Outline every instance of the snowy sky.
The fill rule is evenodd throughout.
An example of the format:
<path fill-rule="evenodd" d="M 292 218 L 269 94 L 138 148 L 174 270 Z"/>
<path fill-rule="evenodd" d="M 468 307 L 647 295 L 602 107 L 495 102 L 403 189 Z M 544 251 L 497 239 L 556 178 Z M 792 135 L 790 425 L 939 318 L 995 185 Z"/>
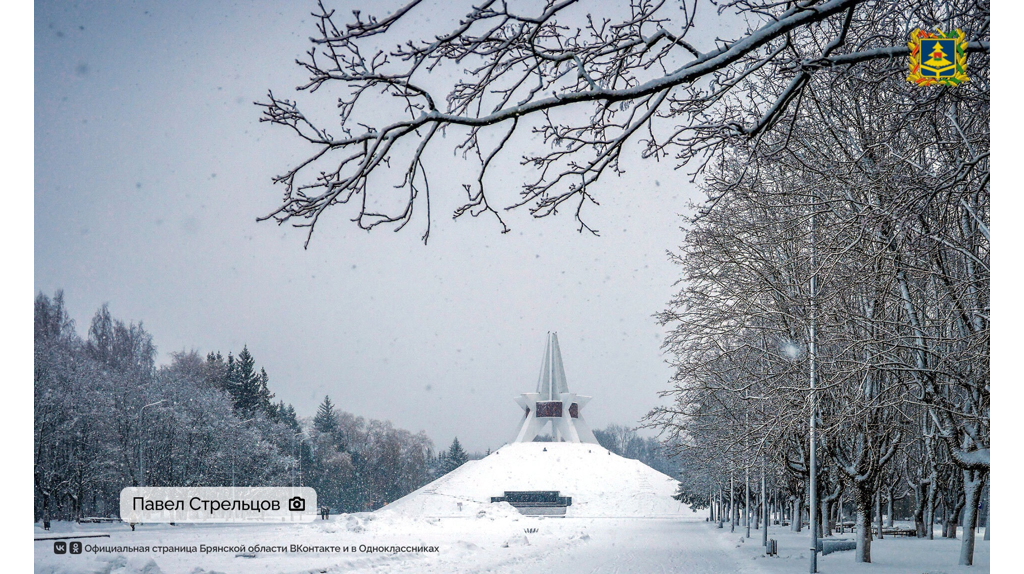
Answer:
<path fill-rule="evenodd" d="M 255 221 L 275 207 L 281 193 L 271 180 L 306 150 L 282 129 L 258 123 L 258 107 L 268 88 L 287 98 L 305 77 L 295 63 L 313 34 L 312 2 L 207 2 L 37 3 L 35 15 L 35 288 L 49 294 L 61 288 L 83 337 L 93 312 L 105 301 L 120 319 L 143 322 L 158 344 L 160 364 L 182 349 L 240 351 L 245 344 L 270 375 L 272 391 L 308 416 L 327 393 L 344 410 L 426 433 L 441 447 L 457 435 L 471 451 L 496 448 L 512 437 L 521 414 L 512 396 L 535 389 L 547 330 L 558 331 L 570 390 L 595 397 L 584 412 L 595 429 L 611 423 L 634 424 L 655 404 L 671 373 L 659 348 L 664 334 L 652 317 L 671 297 L 677 275 L 665 252 L 681 243 L 680 216 L 696 193 L 671 163 L 643 162 L 632 147 L 625 177 L 608 179 L 596 191 L 602 206 L 589 209 L 590 221 L 602 237 L 578 234 L 570 212 L 534 222 L 525 211 L 509 216 L 512 232 L 503 236 L 493 219 L 450 219 L 470 172 L 458 157 L 434 165 L 433 233 L 428 246 L 420 242 L 421 224 L 396 235 L 385 229 L 367 234 L 350 223 L 346 209 L 336 209 L 323 219 L 308 250 L 303 250 L 304 231 Z M 496 182 L 514 197 L 520 180 Z"/>

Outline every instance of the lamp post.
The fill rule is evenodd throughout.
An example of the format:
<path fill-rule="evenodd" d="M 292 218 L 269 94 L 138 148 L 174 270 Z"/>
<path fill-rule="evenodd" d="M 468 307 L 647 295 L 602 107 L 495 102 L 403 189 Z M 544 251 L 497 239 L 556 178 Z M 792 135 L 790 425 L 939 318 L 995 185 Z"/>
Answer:
<path fill-rule="evenodd" d="M 762 546 L 767 548 L 769 518 L 769 514 L 767 492 L 766 469 L 765 456 L 762 452 L 761 463 L 761 511 L 763 528 L 762 526 Z"/>
<path fill-rule="evenodd" d="M 751 525 L 750 522 L 752 516 L 750 510 L 750 465 L 747 436 L 749 436 L 749 425 L 747 413 L 745 413 L 745 419 L 744 456 L 745 486 L 745 501 L 744 514 L 746 530 L 746 539 L 750 538 Z"/>
<path fill-rule="evenodd" d="M 810 266 L 811 270 L 810 289 L 809 359 L 810 401 L 809 439 L 810 443 L 809 472 L 809 518 L 811 534 L 810 563 L 809 572 L 813 574 L 817 573 L 817 532 L 816 509 L 817 502 L 816 483 L 816 358 L 816 295 L 817 283 L 816 262 L 815 209 L 813 205 L 810 218 L 811 239 Z"/>
<path fill-rule="evenodd" d="M 735 525 L 737 517 L 737 513 L 735 509 L 734 496 L 735 489 L 734 480 L 734 471 L 730 469 L 730 501 L 729 505 L 730 521 L 730 532 L 735 532 Z"/>
<path fill-rule="evenodd" d="M 761 453 L 761 502 L 762 506 L 761 513 L 763 526 L 762 533 L 762 546 L 767 549 L 769 523 L 770 519 L 768 503 L 766 468 L 766 455 L 763 449 Z M 766 420 L 765 411 L 765 401 L 761 401 L 762 420 Z"/>
<path fill-rule="evenodd" d="M 142 423 L 144 412 L 146 408 L 160 404 L 166 401 L 166 399 L 161 399 L 161 400 L 145 405 L 140 409 L 138 426 L 139 430 L 139 487 L 145 486 L 144 454 L 142 439 Z"/>
<path fill-rule="evenodd" d="M 294 436 L 298 438 L 297 449 L 298 470 L 299 480 L 299 486 L 302 487 L 301 453 L 301 445 L 303 441 L 308 441 L 310 438 L 301 433 L 296 433 Z"/>
<path fill-rule="evenodd" d="M 231 481 L 231 486 L 235 488 L 235 463 L 237 455 L 237 448 L 233 449 L 232 456 Z M 252 418 L 237 422 L 237 424 L 240 426 L 255 419 Z"/>

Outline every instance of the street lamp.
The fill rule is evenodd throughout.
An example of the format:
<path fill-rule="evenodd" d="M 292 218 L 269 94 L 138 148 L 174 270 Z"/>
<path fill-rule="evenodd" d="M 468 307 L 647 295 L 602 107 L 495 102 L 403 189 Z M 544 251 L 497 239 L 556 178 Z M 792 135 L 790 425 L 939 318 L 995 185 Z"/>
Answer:
<path fill-rule="evenodd" d="M 810 267 L 811 272 L 809 297 L 810 301 L 808 335 L 809 387 L 810 392 L 809 443 L 810 448 L 808 469 L 809 477 L 809 520 L 811 539 L 809 572 L 813 574 L 817 573 L 817 546 L 818 542 L 816 512 L 817 501 L 816 452 L 817 441 L 816 432 L 816 382 L 817 376 L 816 353 L 816 300 L 817 282 L 816 261 L 816 235 L 815 216 L 813 207 L 810 218 L 811 236 Z M 794 341 L 783 346 L 783 353 L 794 361 L 798 360 L 801 352 Z M 802 509 L 796 508 L 795 512 L 800 513 Z"/>
<path fill-rule="evenodd" d="M 816 509 L 817 502 L 816 481 L 816 382 L 817 375 L 816 366 L 816 295 L 817 285 L 816 258 L 816 245 L 815 206 L 812 206 L 810 219 L 811 235 L 810 267 L 811 271 L 810 290 L 809 358 L 810 400 L 809 440 L 810 444 L 809 471 L 809 519 L 811 530 L 810 567 L 808 571 L 812 574 L 817 573 L 817 532 Z"/>
<path fill-rule="evenodd" d="M 142 441 L 142 423 L 144 412 L 146 408 L 160 404 L 166 401 L 166 399 L 161 399 L 161 400 L 145 405 L 140 409 L 138 426 L 139 430 L 139 486 L 145 486 L 144 453 Z"/>
<path fill-rule="evenodd" d="M 299 439 L 297 445 L 298 472 L 299 476 L 299 486 L 302 486 L 301 454 L 301 445 L 303 441 L 308 441 L 309 437 L 300 432 L 295 434 L 294 436 Z"/>
<path fill-rule="evenodd" d="M 235 488 L 235 460 L 237 456 L 237 448 L 232 450 L 232 458 L 231 481 L 231 486 Z M 239 426 L 248 422 L 249 422 L 255 419 L 251 418 L 246 420 L 240 421 L 237 423 Z"/>
<path fill-rule="evenodd" d="M 748 442 L 749 430 L 748 413 L 745 412 L 744 458 L 745 482 L 745 505 L 744 512 L 746 531 L 746 539 L 750 538 L 751 529 L 750 494 L 750 473 L 749 446 Z"/>

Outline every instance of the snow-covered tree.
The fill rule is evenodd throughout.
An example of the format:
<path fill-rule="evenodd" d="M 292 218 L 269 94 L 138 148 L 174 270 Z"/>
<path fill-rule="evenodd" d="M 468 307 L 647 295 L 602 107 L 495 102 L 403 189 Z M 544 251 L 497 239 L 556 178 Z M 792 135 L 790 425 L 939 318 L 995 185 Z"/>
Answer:
<path fill-rule="evenodd" d="M 194 351 L 173 353 L 171 363 L 158 369 L 154 365 L 155 349 L 150 336 L 140 325 L 115 319 L 105 304 L 92 319 L 87 341 L 81 341 L 65 308 L 62 292 L 50 298 L 40 293 L 36 298 L 35 355 L 35 513 L 37 519 L 76 519 L 86 515 L 115 515 L 121 489 L 141 483 L 157 486 L 286 485 L 295 466 L 295 428 L 257 411 L 250 419 L 239 418 L 232 398 L 223 385 L 229 365 L 217 352 L 204 359 Z M 269 378 L 259 374 L 261 388 Z"/>
<path fill-rule="evenodd" d="M 443 454 L 443 456 L 439 455 L 438 459 L 441 475 L 446 474 L 456 469 L 469 460 L 468 456 L 457 437 L 455 437 L 447 450 Z"/>
<path fill-rule="evenodd" d="M 696 1 L 604 3 L 550 0 L 532 7 L 515 7 L 491 0 L 461 8 L 461 18 L 420 18 L 429 8 L 420 0 L 390 7 L 383 17 L 337 9 L 320 0 L 314 13 L 318 27 L 302 66 L 309 79 L 298 88 L 307 94 L 302 103 L 268 93 L 261 120 L 286 127 L 313 150 L 274 181 L 284 186 L 284 202 L 264 218 L 313 229 L 324 211 L 339 204 L 354 204 L 355 222 L 366 230 L 382 224 L 407 225 L 417 207 L 426 208 L 431 191 L 464 196 L 454 215 L 492 215 L 507 232 L 501 210 L 525 205 L 536 218 L 569 208 L 582 229 L 590 229 L 582 209 L 597 202 L 595 183 L 604 176 L 624 173 L 628 144 L 637 144 L 642 158 L 696 161 L 695 172 L 737 139 L 755 139 L 772 130 L 787 131 L 786 113 L 813 101 L 812 93 L 835 72 L 859 74 L 871 63 L 905 74 L 907 24 L 933 28 L 953 16 L 967 29 L 969 53 L 987 53 L 988 4 L 959 0 L 939 7 L 927 0 L 915 0 L 883 8 L 866 0 L 813 0 L 805 2 L 733 0 L 699 8 Z M 524 175 L 518 199 L 498 198 L 497 172 L 506 155 L 536 170 Z M 435 146 L 476 159 L 475 175 L 448 185 L 452 170 L 434 165 Z M 701 29 L 715 19 L 746 28 L 729 38 L 700 37 Z M 776 77 L 770 89 L 750 90 L 746 79 Z M 337 104 L 339 117 L 321 118 L 321 103 Z"/>
<path fill-rule="evenodd" d="M 284 401 L 279 401 L 274 406 L 275 413 L 273 419 L 282 423 L 289 427 L 293 432 L 298 433 L 301 429 L 294 407 L 290 404 L 285 404 Z"/>
<path fill-rule="evenodd" d="M 832 468 L 857 504 L 858 522 L 866 526 L 880 507 L 881 494 L 900 488 L 903 475 L 915 493 L 917 520 L 922 536 L 929 536 L 938 508 L 951 515 L 958 511 L 961 483 L 964 490 L 962 564 L 972 562 L 976 503 L 989 466 L 989 274 L 988 101 L 987 66 L 976 68 L 976 87 L 925 93 L 880 65 L 860 78 L 832 72 L 810 80 L 807 104 L 786 114 L 786 133 L 765 133 L 756 146 L 739 140 L 706 171 L 707 200 L 691 221 L 678 261 L 682 269 L 681 291 L 660 318 L 673 328 L 665 346 L 676 359 L 677 375 L 668 394 L 676 403 L 651 416 L 688 447 L 722 457 L 751 449 L 742 439 L 752 427 L 761 451 L 783 462 L 797 481 L 791 489 L 799 505 L 800 485 L 809 477 L 807 422 L 812 413 L 808 385 L 812 339 L 820 388 L 813 397 L 818 430 L 817 499 L 829 501 Z M 859 529 L 857 559 L 870 561 L 870 538 L 865 527 Z M 773 85 L 770 77 L 759 78 L 752 86 Z M 951 467 L 962 476 L 951 480 Z"/>
<path fill-rule="evenodd" d="M 269 390 L 269 377 L 263 368 L 256 372 L 255 361 L 245 345 L 236 360 L 232 360 L 229 353 L 229 368 L 227 376 L 228 389 L 234 400 L 235 408 L 245 416 L 250 416 L 258 412 L 271 415 L 275 412 L 271 400 L 275 396 Z"/>
<path fill-rule="evenodd" d="M 313 428 L 320 433 L 334 437 L 338 430 L 338 419 L 333 404 L 328 396 L 325 396 L 324 400 L 319 406 L 313 421 Z"/>

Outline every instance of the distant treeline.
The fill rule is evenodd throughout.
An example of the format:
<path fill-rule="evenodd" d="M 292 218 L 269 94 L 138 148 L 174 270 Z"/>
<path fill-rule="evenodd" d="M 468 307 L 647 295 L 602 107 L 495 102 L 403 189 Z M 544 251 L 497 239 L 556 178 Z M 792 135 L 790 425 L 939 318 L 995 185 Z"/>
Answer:
<path fill-rule="evenodd" d="M 653 437 L 641 437 L 631 428 L 615 424 L 611 424 L 602 430 L 593 430 L 594 434 L 600 444 L 605 448 L 626 458 L 635 459 L 661 472 L 674 478 L 678 478 L 680 469 L 677 460 L 671 457 L 663 444 Z"/>
<path fill-rule="evenodd" d="M 601 446 L 623 457 L 637 460 L 661 472 L 674 478 L 678 478 L 680 471 L 678 460 L 669 455 L 668 451 L 660 441 L 652 437 L 642 437 L 632 428 L 613 423 L 602 429 L 592 431 Z M 533 442 L 550 442 L 554 440 L 550 434 L 536 436 Z"/>
<path fill-rule="evenodd" d="M 91 515 L 117 515 L 120 489 L 130 486 L 283 486 L 301 483 L 316 488 L 321 502 L 345 512 L 373 509 L 406 494 L 452 468 L 453 458 L 435 456 L 428 436 L 394 428 L 390 422 L 366 419 L 335 410 L 327 397 L 308 431 L 303 429 L 292 406 L 273 399 L 267 372 L 257 366 L 247 347 L 237 354 L 211 353 L 204 357 L 194 351 L 173 354 L 169 365 L 155 367 L 156 348 L 141 323 L 126 323 L 112 317 L 106 305 L 97 311 L 83 341 L 66 311 L 62 291 L 51 298 L 41 293 L 35 299 L 34 360 L 34 453 L 35 519 L 75 519 Z"/>

